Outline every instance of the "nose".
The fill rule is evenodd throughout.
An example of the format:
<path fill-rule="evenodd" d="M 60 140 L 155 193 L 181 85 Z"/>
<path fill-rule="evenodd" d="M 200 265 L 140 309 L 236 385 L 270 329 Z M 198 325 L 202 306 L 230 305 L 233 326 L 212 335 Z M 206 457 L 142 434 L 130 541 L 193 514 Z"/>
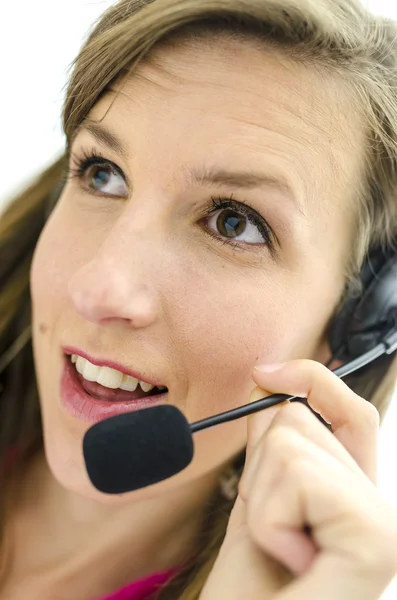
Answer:
<path fill-rule="evenodd" d="M 79 314 L 84 318 L 97 324 L 120 319 L 126 321 L 135 328 L 142 328 L 147 327 L 155 321 L 158 315 L 159 299 L 156 294 L 156 278 L 151 267 L 153 263 L 150 259 L 154 257 L 153 243 L 141 236 L 135 231 L 133 236 L 120 233 L 115 229 L 96 252 L 94 257 L 77 270 L 69 282 L 68 292 L 74 306 Z"/>

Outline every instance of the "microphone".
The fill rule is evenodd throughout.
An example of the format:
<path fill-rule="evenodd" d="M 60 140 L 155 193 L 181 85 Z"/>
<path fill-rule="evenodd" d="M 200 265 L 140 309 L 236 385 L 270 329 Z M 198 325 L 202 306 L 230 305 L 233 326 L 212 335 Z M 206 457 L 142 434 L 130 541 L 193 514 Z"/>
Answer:
<path fill-rule="evenodd" d="M 88 429 L 83 439 L 83 451 L 87 472 L 92 483 L 98 490 L 110 494 L 119 494 L 145 487 L 172 476 L 187 467 L 193 457 L 193 441 L 189 424 L 182 412 L 173 405 L 164 404 L 114 416 L 110 418 L 100 421 Z"/>
<path fill-rule="evenodd" d="M 120 494 L 152 485 L 176 474 L 188 466 L 193 459 L 194 449 L 192 433 L 246 416 L 288 400 L 302 402 L 305 398 L 283 394 L 275 394 L 251 403 L 210 417 L 192 424 L 189 423 L 181 411 L 175 406 L 166 404 L 119 415 L 100 421 L 88 429 L 83 439 L 83 453 L 88 475 L 92 483 L 99 491 L 110 494 Z M 341 378 L 363 367 L 383 354 L 390 354 L 397 349 L 397 331 L 385 337 L 382 343 L 364 354 L 333 371 L 337 376 Z"/>

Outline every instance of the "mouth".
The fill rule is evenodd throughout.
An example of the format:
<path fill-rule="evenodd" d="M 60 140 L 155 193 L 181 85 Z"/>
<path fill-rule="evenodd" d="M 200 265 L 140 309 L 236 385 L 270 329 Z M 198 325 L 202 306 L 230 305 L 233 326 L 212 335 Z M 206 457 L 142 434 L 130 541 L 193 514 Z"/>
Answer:
<path fill-rule="evenodd" d="M 116 382 L 112 377 L 112 373 L 113 369 L 107 369 L 108 373 L 105 370 L 105 378 L 100 379 L 100 375 L 104 373 L 103 368 L 95 368 L 94 365 L 81 364 L 76 355 L 69 355 L 67 358 L 71 364 L 81 385 L 87 393 L 95 399 L 110 402 L 116 402 L 136 400 L 142 398 L 146 398 L 167 392 L 169 390 L 164 386 L 158 387 L 146 383 L 128 376 L 124 376 L 117 387 L 116 386 L 119 380 L 116 373 Z M 132 381 L 132 386 L 125 385 L 128 381 Z M 96 376 L 100 381 L 95 380 Z"/>
<path fill-rule="evenodd" d="M 112 388 L 90 379 L 94 379 L 95 371 L 87 370 L 88 380 L 83 374 L 78 372 L 77 367 L 82 363 L 73 362 L 72 355 L 64 355 L 64 368 L 61 380 L 61 388 L 60 392 L 61 402 L 67 412 L 78 419 L 94 423 L 106 418 L 120 414 L 130 412 L 165 403 L 168 398 L 168 387 L 160 388 L 146 383 L 147 392 L 138 384 L 134 390 L 116 387 L 117 380 L 112 378 L 112 369 L 105 371 L 97 378 L 113 386 Z M 129 387 L 128 382 L 124 387 Z"/>

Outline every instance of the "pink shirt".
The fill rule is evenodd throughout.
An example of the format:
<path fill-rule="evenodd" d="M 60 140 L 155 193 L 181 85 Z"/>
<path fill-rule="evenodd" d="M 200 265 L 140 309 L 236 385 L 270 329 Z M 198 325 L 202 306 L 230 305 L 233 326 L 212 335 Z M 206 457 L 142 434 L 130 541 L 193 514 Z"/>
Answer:
<path fill-rule="evenodd" d="M 149 600 L 157 590 L 159 586 L 171 579 L 173 575 L 181 569 L 175 568 L 165 572 L 160 572 L 154 573 L 144 578 L 131 582 L 113 593 L 109 595 L 98 597 L 91 600 Z M 12 467 L 14 462 L 18 455 L 20 450 L 18 447 L 12 446 L 8 451 L 6 458 L 5 470 L 6 474 Z"/>
<path fill-rule="evenodd" d="M 178 569 L 174 569 L 169 571 L 155 573 L 147 577 L 137 580 L 118 590 L 112 594 L 93 599 L 94 600 L 147 600 L 157 591 L 158 586 L 169 580 L 174 574 L 178 572 Z"/>

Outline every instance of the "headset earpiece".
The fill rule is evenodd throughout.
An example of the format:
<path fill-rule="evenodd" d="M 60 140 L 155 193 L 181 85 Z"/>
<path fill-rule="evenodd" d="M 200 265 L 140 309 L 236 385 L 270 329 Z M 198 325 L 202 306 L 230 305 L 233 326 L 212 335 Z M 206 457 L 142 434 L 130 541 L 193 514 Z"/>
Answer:
<path fill-rule="evenodd" d="M 349 361 L 369 351 L 379 344 L 387 333 L 396 328 L 397 298 L 397 249 L 391 249 L 385 252 L 379 247 L 370 251 L 360 273 L 360 280 L 364 289 L 358 297 L 348 298 L 339 311 L 332 322 L 329 329 L 329 340 L 333 358 L 345 361 Z"/>

